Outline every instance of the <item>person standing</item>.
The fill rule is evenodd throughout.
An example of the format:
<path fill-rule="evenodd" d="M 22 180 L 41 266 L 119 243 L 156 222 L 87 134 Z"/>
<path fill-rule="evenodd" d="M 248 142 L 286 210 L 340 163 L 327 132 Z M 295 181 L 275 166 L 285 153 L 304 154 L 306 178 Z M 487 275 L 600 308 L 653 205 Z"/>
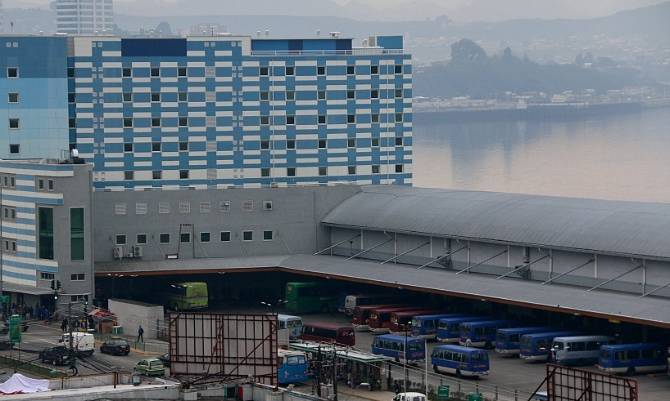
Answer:
<path fill-rule="evenodd" d="M 140 342 L 144 342 L 143 336 L 144 332 L 144 330 L 142 326 L 140 325 L 138 329 L 138 336 L 137 341 Z"/>

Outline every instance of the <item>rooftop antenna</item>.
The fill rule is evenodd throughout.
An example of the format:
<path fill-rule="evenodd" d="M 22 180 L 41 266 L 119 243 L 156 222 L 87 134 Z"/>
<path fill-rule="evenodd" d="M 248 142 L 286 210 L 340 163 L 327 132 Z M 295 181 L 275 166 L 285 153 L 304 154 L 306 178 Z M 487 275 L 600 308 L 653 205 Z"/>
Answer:
<path fill-rule="evenodd" d="M 268 37 L 269 37 L 270 33 L 269 29 L 266 29 L 265 32 L 265 36 Z"/>
<path fill-rule="evenodd" d="M 256 31 L 257 37 L 260 37 L 261 35 L 261 31 L 259 30 Z"/>

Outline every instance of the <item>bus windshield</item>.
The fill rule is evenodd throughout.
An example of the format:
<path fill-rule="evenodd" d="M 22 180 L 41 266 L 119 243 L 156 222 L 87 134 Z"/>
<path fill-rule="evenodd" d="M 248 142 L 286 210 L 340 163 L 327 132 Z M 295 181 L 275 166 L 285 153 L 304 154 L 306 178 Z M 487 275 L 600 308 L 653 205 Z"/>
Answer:
<path fill-rule="evenodd" d="M 470 357 L 471 362 L 483 362 L 488 361 L 488 354 L 485 352 L 477 352 L 471 354 Z"/>

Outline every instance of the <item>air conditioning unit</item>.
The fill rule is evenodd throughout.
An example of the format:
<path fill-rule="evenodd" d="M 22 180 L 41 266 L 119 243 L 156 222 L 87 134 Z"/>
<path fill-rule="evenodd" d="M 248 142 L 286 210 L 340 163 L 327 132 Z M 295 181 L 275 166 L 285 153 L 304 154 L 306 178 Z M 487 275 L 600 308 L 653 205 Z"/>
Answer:
<path fill-rule="evenodd" d="M 139 245 L 135 245 L 133 248 L 133 254 L 134 258 L 142 258 L 143 256 L 143 247 Z"/>
<path fill-rule="evenodd" d="M 121 260 L 122 259 L 124 255 L 124 251 L 123 246 L 114 246 L 113 249 L 113 258 L 117 260 Z"/>

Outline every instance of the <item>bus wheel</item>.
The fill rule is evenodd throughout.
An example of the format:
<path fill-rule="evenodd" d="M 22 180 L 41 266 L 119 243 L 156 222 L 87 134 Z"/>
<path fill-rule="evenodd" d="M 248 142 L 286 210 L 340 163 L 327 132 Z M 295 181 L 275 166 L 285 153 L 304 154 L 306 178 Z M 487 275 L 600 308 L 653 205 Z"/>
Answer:
<path fill-rule="evenodd" d="M 456 375 L 459 379 L 460 378 L 462 377 L 461 373 L 459 369 L 457 369 L 456 371 Z"/>
<path fill-rule="evenodd" d="M 630 376 L 635 375 L 636 371 L 634 366 L 633 368 L 632 366 L 628 368 L 626 372 L 626 375 Z"/>

